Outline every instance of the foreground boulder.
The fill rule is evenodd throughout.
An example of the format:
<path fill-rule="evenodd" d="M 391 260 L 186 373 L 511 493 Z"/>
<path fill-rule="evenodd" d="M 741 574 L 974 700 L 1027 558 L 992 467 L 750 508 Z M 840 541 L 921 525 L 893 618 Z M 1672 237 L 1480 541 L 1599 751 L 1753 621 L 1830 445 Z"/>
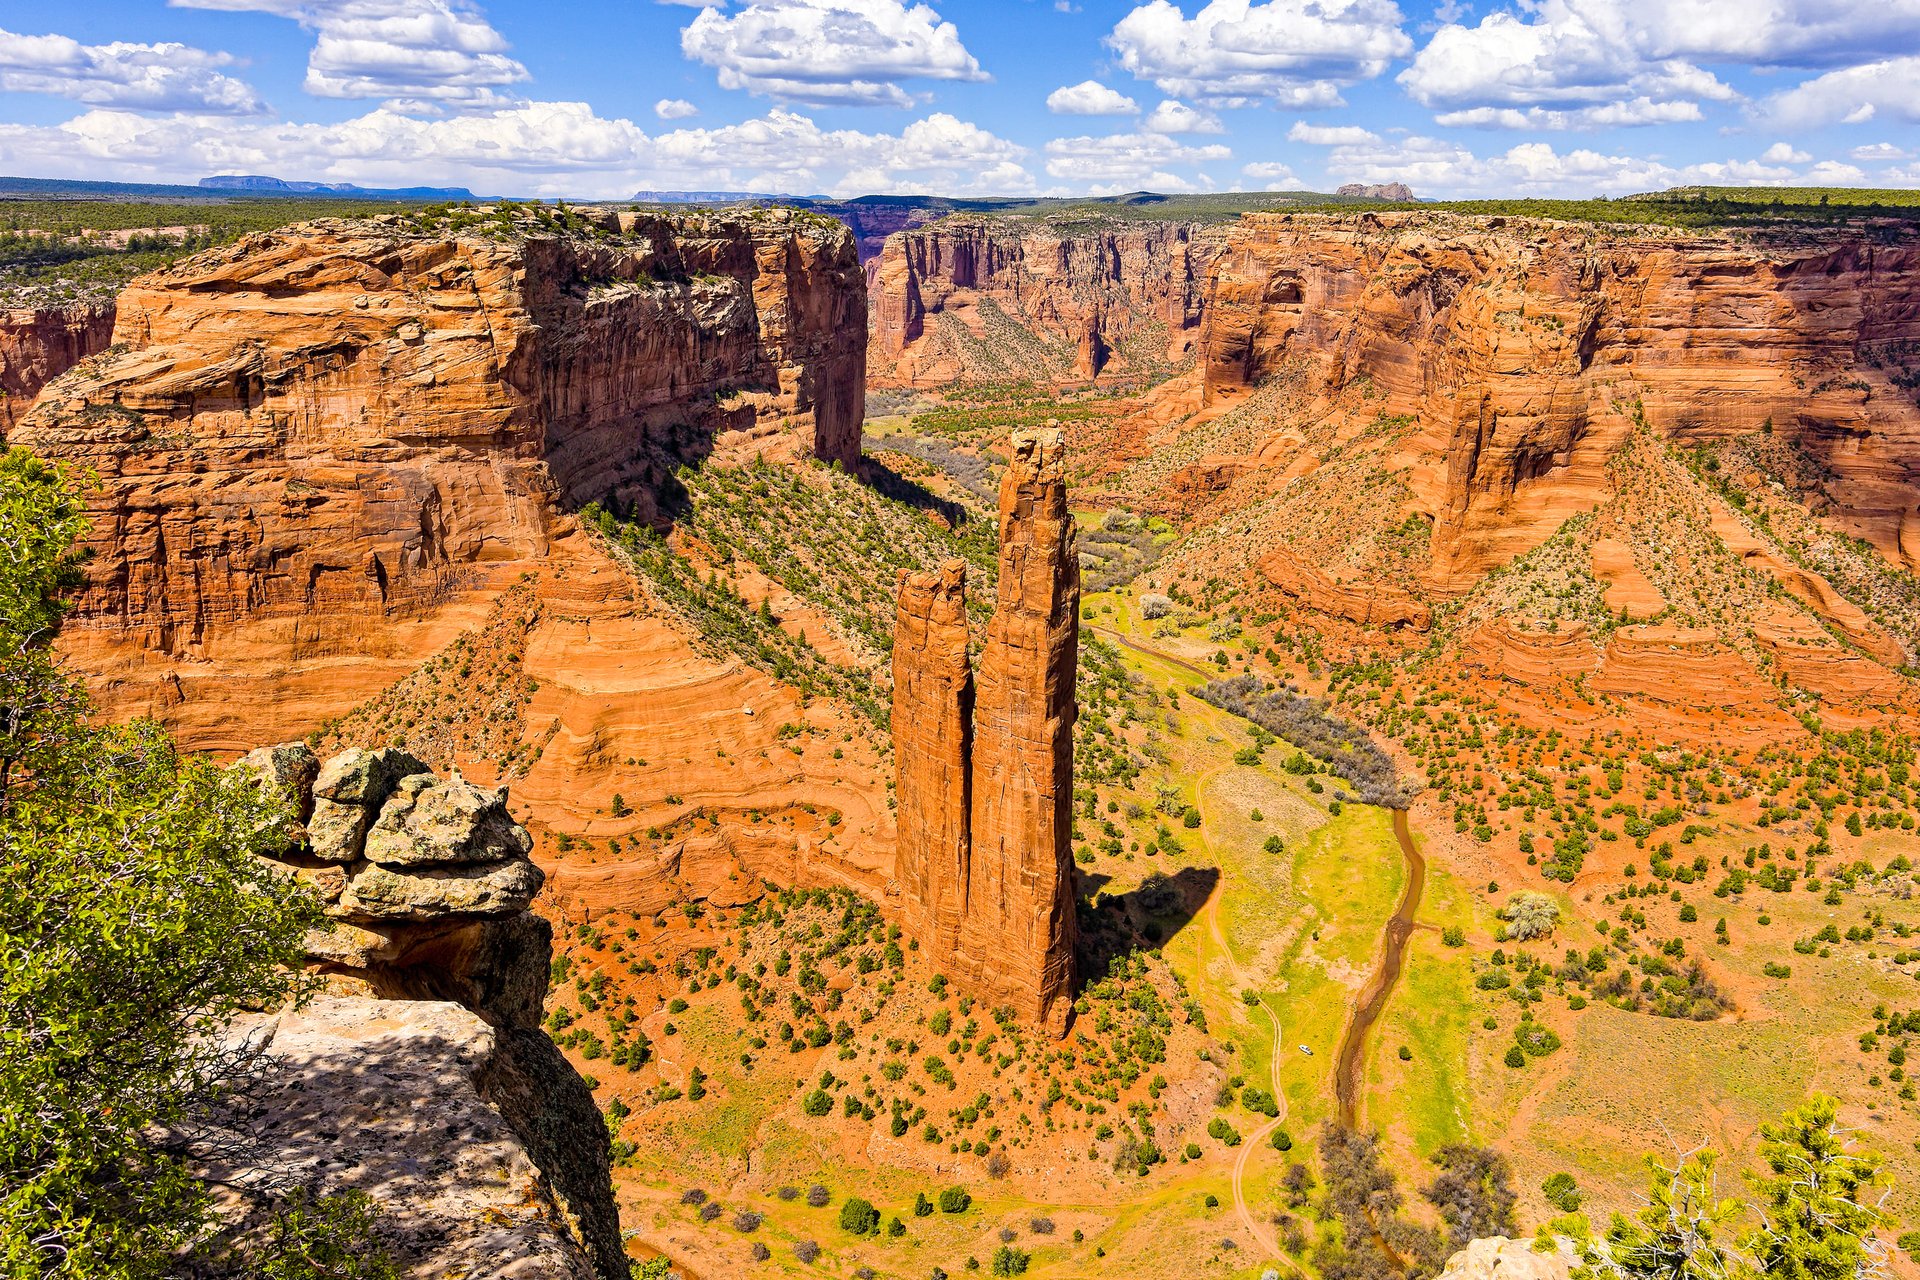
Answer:
<path fill-rule="evenodd" d="M 233 1047 L 249 1045 L 263 1054 L 250 1086 L 215 1112 L 200 1171 L 215 1187 L 229 1237 L 262 1230 L 276 1204 L 296 1188 L 316 1197 L 359 1190 L 378 1205 L 376 1241 L 414 1277 L 539 1277 L 543 1280 L 592 1280 L 625 1272 L 603 1269 L 582 1241 L 587 1225 L 547 1173 L 524 1130 L 529 1117 L 516 1101 L 579 1085 L 564 1059 L 532 1074 L 508 1035 L 452 1003 L 321 997 L 301 1010 L 242 1018 L 229 1029 Z M 591 1146 L 594 1134 L 584 1127 L 571 1138 Z"/>
<path fill-rule="evenodd" d="M 230 1039 L 264 1050 L 252 1084 L 216 1112 L 207 1174 L 235 1191 L 225 1208 L 233 1230 L 244 1233 L 290 1192 L 365 1191 L 378 1203 L 388 1244 L 414 1275 L 617 1277 L 628 1275 L 611 1182 L 608 1132 L 588 1087 L 540 1027 L 551 967 L 551 925 L 528 909 L 544 878 L 528 857 L 532 839 L 507 811 L 505 790 L 477 787 L 457 774 L 443 779 L 401 749 L 349 750 L 322 761 L 302 742 L 251 751 L 234 766 L 285 795 L 296 817 L 278 861 L 317 890 L 334 925 L 308 935 L 309 960 L 328 992 L 305 1008 L 236 1021 Z"/>

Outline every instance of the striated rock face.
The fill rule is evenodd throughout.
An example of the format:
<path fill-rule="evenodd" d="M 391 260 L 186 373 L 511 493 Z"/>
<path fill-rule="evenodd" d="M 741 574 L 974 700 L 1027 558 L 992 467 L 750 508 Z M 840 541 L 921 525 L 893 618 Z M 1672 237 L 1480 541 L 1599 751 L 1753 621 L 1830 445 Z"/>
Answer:
<path fill-rule="evenodd" d="M 112 340 L 116 310 L 111 302 L 58 308 L 30 307 L 0 309 L 0 432 L 9 431 L 33 403 L 42 386 L 85 359 L 105 350 Z"/>
<path fill-rule="evenodd" d="M 335 997 L 306 1010 L 237 1024 L 234 1036 L 269 1036 L 275 1064 L 265 1087 L 296 1102 L 260 1104 L 276 1118 L 260 1129 L 256 1114 L 232 1120 L 279 1167 L 301 1168 L 329 1127 L 317 1103 L 342 1092 L 356 1095 L 341 1113 L 371 1112 L 373 1122 L 355 1128 L 365 1163 L 393 1171 L 409 1169 L 407 1147 L 444 1141 L 408 1106 L 393 1103 L 410 1088 L 427 1092 L 422 1106 L 450 1113 L 449 1127 L 469 1126 L 483 1147 L 507 1141 L 492 1131 L 503 1120 L 518 1154 L 498 1157 L 504 1167 L 525 1166 L 528 1188 L 497 1226 L 543 1220 L 589 1268 L 576 1273 L 621 1278 L 628 1274 L 611 1186 L 608 1135 L 590 1091 L 540 1027 L 551 966 L 552 926 L 529 908 L 545 877 L 528 859 L 531 837 L 506 811 L 506 792 L 436 775 L 399 749 L 348 750 L 322 762 L 301 742 L 252 751 L 235 765 L 288 795 L 299 819 L 280 860 L 322 896 L 335 927 L 309 935 L 310 962 Z M 489 1164 L 484 1153 L 448 1168 L 440 1161 L 413 1186 L 403 1172 L 379 1179 L 382 1193 L 406 1200 L 403 1217 L 427 1219 L 479 1210 L 469 1201 L 495 1196 L 510 1204 L 512 1191 L 478 1172 Z M 419 1258 L 449 1267 L 488 1234 L 462 1221 Z M 321 1192 L 359 1184 L 323 1177 L 330 1162 L 316 1160 L 303 1184 Z M 353 1122 L 330 1116 L 335 1134 Z M 377 1082 L 368 1097 L 356 1093 L 364 1081 Z"/>
<path fill-rule="evenodd" d="M 1836 516 L 1909 565 L 1920 563 L 1920 516 L 1911 460 L 1920 456 L 1920 407 L 1910 389 L 1920 340 L 1920 244 L 1855 232 L 1746 237 L 1408 213 L 1361 215 L 1247 214 L 1212 267 L 1199 344 L 1204 399 L 1218 406 L 1287 369 L 1303 376 L 1307 393 L 1328 398 L 1362 387 L 1373 411 L 1415 417 L 1422 429 L 1411 464 L 1421 503 L 1433 513 L 1437 585 L 1457 589 L 1534 546 L 1607 490 L 1607 467 L 1640 421 L 1680 444 L 1752 432 L 1766 422 L 1840 476 L 1845 506 Z"/>
<path fill-rule="evenodd" d="M 894 726 L 900 808 L 898 872 L 908 914 L 934 961 L 990 1005 L 1011 1005 L 1022 1018 L 1063 1034 L 1070 1010 L 1075 928 L 1071 851 L 1072 739 L 1080 582 L 1064 476 L 1064 443 L 1060 431 L 1015 432 L 1001 490 L 999 591 L 975 690 L 968 675 L 962 565 L 903 579 L 896 632 Z"/>
<path fill-rule="evenodd" d="M 1104 375 L 1143 374 L 1186 357 L 1200 325 L 1209 267 L 1226 229 L 1178 223 L 1126 223 L 1090 232 L 1071 232 L 1035 218 L 954 216 L 890 237 L 872 268 L 870 370 L 874 384 L 938 386 L 952 382 L 1017 376 L 1051 380 L 1086 380 Z"/>
<path fill-rule="evenodd" d="M 674 219 L 621 215 L 622 233 L 507 236 L 412 231 L 404 220 L 326 220 L 249 238 L 139 279 L 121 295 L 115 339 L 127 348 L 69 373 L 8 436 L 50 459 L 86 464 L 99 475 L 89 578 L 69 626 L 125 633 L 168 653 L 190 649 L 210 627 L 242 617 L 419 609 L 447 601 L 473 575 L 546 557 L 564 505 L 611 496 L 649 510 L 664 474 L 679 458 L 710 451 L 717 435 L 789 433 L 811 453 L 853 465 L 861 415 L 860 274 L 847 233 L 826 219 L 772 212 Z"/>
<path fill-rule="evenodd" d="M 956 955 L 968 902 L 973 748 L 974 689 L 964 595 L 966 562 L 955 559 L 932 571 L 905 575 L 900 585 L 892 662 L 893 678 L 892 731 L 897 763 L 896 795 L 901 816 L 897 845 L 897 875 L 912 916 L 911 928 L 933 955 Z"/>
<path fill-rule="evenodd" d="M 777 210 L 656 217 L 622 213 L 571 226 L 421 228 L 405 217 L 323 221 L 252 237 L 137 280 L 121 298 L 115 348 L 59 378 L 8 439 L 96 474 L 86 580 L 60 641 L 112 717 L 155 716 L 189 749 L 238 754 L 263 740 L 304 735 L 393 685 L 485 619 L 502 594 L 536 574 L 537 621 L 519 643 L 539 684 L 543 766 L 520 791 L 584 816 L 643 786 L 611 777 L 608 761 L 652 755 L 661 735 L 758 751 L 732 724 L 702 724 L 686 704 L 696 694 L 715 717 L 769 696 L 745 673 L 698 662 L 666 620 L 649 616 L 628 574 L 590 544 L 568 509 L 613 494 L 627 509 L 656 510 L 659 480 L 679 458 L 758 452 L 856 460 L 863 401 L 864 287 L 848 232 L 825 217 Z M 869 801 L 778 782 L 853 815 L 872 812 Z M 768 782 L 745 805 L 766 809 L 789 802 Z M 648 751 L 606 745 L 627 733 L 647 740 Z"/>

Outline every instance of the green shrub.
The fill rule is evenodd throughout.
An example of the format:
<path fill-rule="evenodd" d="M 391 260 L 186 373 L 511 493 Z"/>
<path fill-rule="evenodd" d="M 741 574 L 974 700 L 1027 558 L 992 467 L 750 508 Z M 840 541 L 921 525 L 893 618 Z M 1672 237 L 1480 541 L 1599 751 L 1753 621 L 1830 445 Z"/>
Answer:
<path fill-rule="evenodd" d="M 1002 1245 L 995 1251 L 991 1263 L 991 1273 L 997 1277 L 1011 1277 L 1025 1274 L 1030 1264 L 1030 1255 L 1009 1245 Z"/>
<path fill-rule="evenodd" d="M 872 1233 L 877 1229 L 880 1220 L 878 1211 L 872 1203 L 862 1197 L 851 1197 L 843 1203 L 839 1218 L 841 1228 L 855 1235 L 864 1236 Z"/>
<path fill-rule="evenodd" d="M 810 1117 L 821 1117 L 826 1115 L 832 1110 L 832 1098 L 822 1089 L 815 1089 L 805 1096 L 802 1103 L 803 1112 Z"/>
<path fill-rule="evenodd" d="M 939 1192 L 938 1207 L 942 1213 L 952 1214 L 964 1213 L 971 1205 L 971 1195 L 960 1187 L 948 1187 Z"/>
<path fill-rule="evenodd" d="M 1241 1138 L 1239 1131 L 1224 1118 L 1216 1116 L 1209 1124 L 1207 1130 L 1208 1135 L 1230 1147 L 1239 1145 Z"/>

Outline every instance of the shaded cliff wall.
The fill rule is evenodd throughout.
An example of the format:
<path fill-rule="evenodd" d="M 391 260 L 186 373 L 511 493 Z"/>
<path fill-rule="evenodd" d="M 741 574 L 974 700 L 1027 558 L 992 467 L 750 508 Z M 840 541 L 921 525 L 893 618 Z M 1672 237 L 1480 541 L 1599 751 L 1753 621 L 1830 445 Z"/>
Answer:
<path fill-rule="evenodd" d="M 0 433 L 8 430 L 24 415 L 43 386 L 82 360 L 105 350 L 111 341 L 116 313 L 112 302 L 66 307 L 23 307 L 0 310 Z"/>

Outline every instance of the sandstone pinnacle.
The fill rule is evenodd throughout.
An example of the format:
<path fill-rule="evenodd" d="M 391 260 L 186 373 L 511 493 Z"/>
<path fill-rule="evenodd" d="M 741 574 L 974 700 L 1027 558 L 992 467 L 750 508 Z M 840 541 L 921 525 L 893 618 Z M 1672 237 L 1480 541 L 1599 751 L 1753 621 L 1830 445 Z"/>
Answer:
<path fill-rule="evenodd" d="M 1066 499 L 1063 433 L 1049 429 L 1016 433 L 1000 492 L 1000 555 L 997 606 L 980 664 L 977 693 L 967 663 L 963 564 L 903 577 L 896 628 L 894 718 L 900 834 L 898 872 L 910 922 L 933 962 L 991 1006 L 1010 1006 L 1020 1018 L 1062 1034 L 1070 1011 L 1075 931 L 1071 849 L 1072 746 L 1079 590 L 1073 523 Z"/>

